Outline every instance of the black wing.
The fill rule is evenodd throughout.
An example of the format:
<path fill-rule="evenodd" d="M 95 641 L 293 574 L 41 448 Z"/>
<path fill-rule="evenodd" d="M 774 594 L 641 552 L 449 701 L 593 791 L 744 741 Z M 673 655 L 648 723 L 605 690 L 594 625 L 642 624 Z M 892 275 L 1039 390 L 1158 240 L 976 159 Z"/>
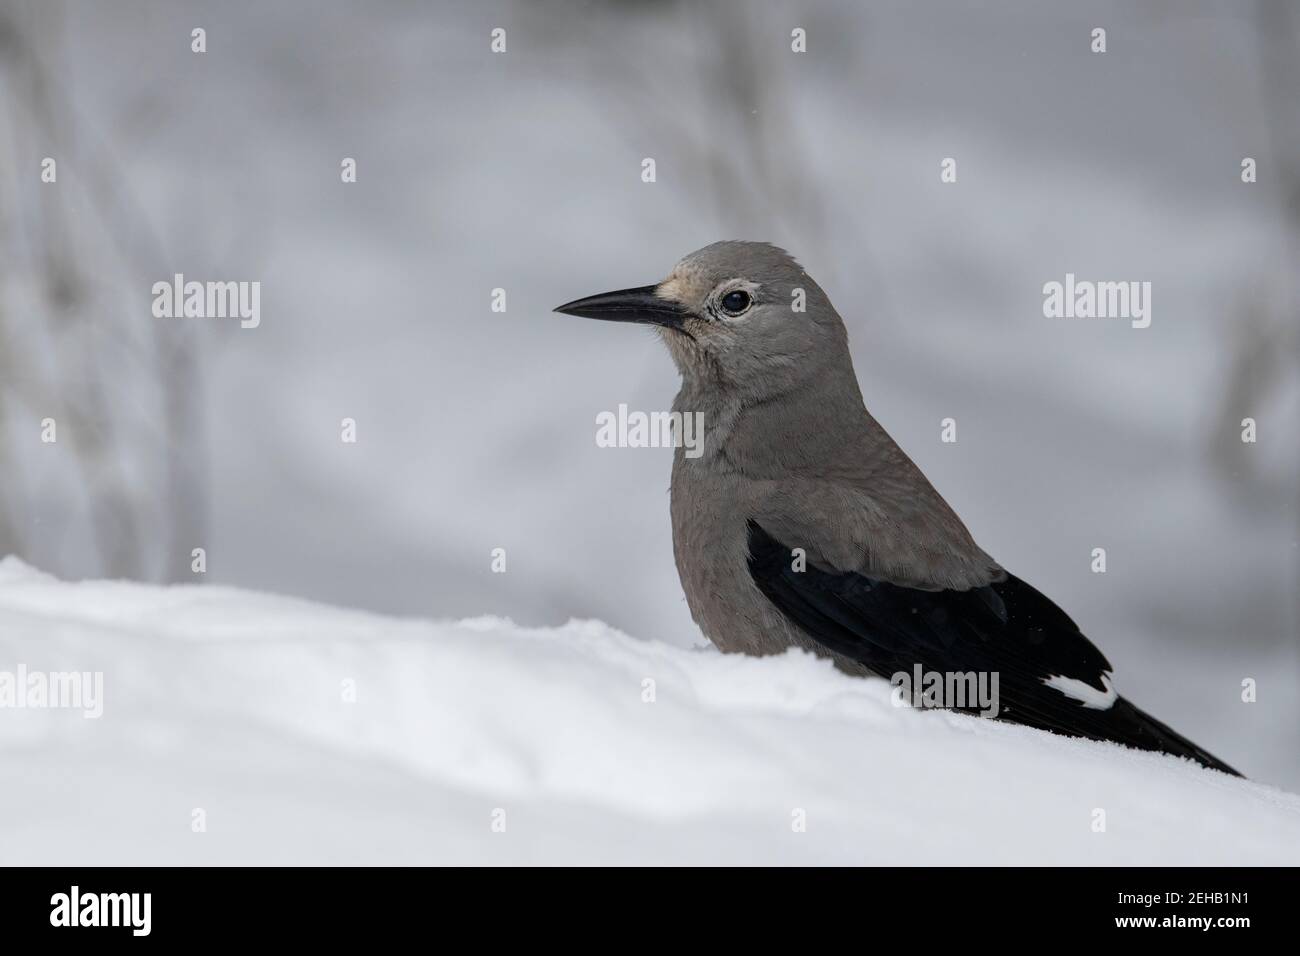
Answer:
<path fill-rule="evenodd" d="M 794 571 L 791 551 L 751 519 L 748 532 L 750 574 L 763 594 L 792 622 L 822 646 L 858 662 L 877 675 L 912 674 L 916 664 L 929 673 L 998 673 L 1000 706 L 999 718 L 1046 730 L 1190 757 L 1205 765 L 1233 774 L 1237 772 L 1118 696 L 1107 708 L 1091 707 L 1045 683 L 1050 678 L 1070 678 L 1096 690 L 1101 701 L 1108 693 L 1109 662 L 1066 614 L 1045 596 L 1015 576 L 977 589 L 928 591 L 897 585 L 852 572 L 826 572 L 811 566 Z"/>

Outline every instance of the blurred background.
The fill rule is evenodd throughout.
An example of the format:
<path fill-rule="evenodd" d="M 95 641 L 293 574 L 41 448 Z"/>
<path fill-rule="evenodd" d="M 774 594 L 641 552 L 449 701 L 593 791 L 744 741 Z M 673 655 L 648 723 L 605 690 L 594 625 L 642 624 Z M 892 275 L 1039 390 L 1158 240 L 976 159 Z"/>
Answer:
<path fill-rule="evenodd" d="M 0 550 L 62 577 L 224 583 L 410 616 L 505 615 L 532 626 L 596 616 L 639 638 L 699 645 L 675 575 L 667 517 L 670 450 L 596 448 L 595 415 L 615 408 L 668 409 L 678 379 L 652 333 L 552 314 L 552 306 L 588 293 L 658 281 L 684 253 L 723 237 L 771 240 L 796 254 L 845 316 L 867 405 L 960 513 L 985 550 L 1058 601 L 1115 663 L 1122 692 L 1255 778 L 1300 787 L 1300 646 L 1297 605 L 1300 415 L 1300 21 L 1288 2 L 998 3 L 370 3 L 3 2 L 0 11 Z M 1044 318 L 1042 286 L 1069 271 L 1083 279 L 1152 281 L 1152 324 Z M 150 287 L 172 277 L 262 282 L 261 327 L 243 330 L 235 319 L 155 319 Z M 192 548 L 207 549 L 207 575 L 190 573 Z M 1257 419 L 1258 443 L 1240 442 L 1242 418 Z M 957 419 L 957 444 L 939 442 L 944 417 Z M 508 573 L 491 573 L 491 549 L 506 548 Z M 1107 29 L 1107 53 L 1090 52 L 1092 28 Z M 957 183 L 939 182 L 944 157 L 957 159 Z M 357 183 L 339 181 L 343 157 L 356 158 Z M 1258 183 L 1241 182 L 1242 158 L 1258 161 Z M 357 443 L 340 442 L 341 419 L 357 420 Z M 58 443 L 40 442 L 44 418 L 58 421 Z M 1107 549 L 1107 573 L 1091 573 L 1094 547 Z M 57 160 L 57 183 L 41 183 L 43 158 Z M 807 53 L 791 52 L 792 29 L 806 29 Z M 490 311 L 493 288 L 507 290 L 507 312 Z M 1241 703 L 1244 679 L 1258 681 L 1258 702 Z M 506 30 L 506 53 L 490 52 L 490 32 Z M 194 28 L 206 30 L 206 53 L 190 52 Z M 656 159 L 657 182 L 640 180 L 645 157 Z"/>

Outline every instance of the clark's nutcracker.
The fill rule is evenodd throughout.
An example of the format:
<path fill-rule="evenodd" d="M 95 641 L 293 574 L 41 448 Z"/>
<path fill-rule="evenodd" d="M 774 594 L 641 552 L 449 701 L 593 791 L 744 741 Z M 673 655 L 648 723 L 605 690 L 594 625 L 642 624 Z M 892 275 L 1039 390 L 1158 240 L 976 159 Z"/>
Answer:
<path fill-rule="evenodd" d="M 683 378 L 673 411 L 703 414 L 703 454 L 689 458 L 679 441 L 672 468 L 671 513 L 675 561 L 694 621 L 721 651 L 762 655 L 800 646 L 832 659 L 845 672 L 864 674 L 998 674 L 999 717 L 1032 727 L 1182 756 L 1232 775 L 1235 770 L 1122 698 L 1112 687 L 1109 661 L 1052 601 L 1004 569 L 977 545 L 962 522 L 909 458 L 864 408 L 841 319 L 821 288 L 787 252 L 765 243 L 725 241 L 688 255 L 659 284 L 590 296 L 558 307 L 558 313 L 656 326 Z"/>

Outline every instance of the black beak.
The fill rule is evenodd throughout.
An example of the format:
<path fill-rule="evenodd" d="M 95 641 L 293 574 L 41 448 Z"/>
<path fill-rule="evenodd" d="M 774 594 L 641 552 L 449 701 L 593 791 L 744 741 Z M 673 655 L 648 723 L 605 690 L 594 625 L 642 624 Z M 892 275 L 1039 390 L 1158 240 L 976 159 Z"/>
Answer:
<path fill-rule="evenodd" d="M 576 300 L 557 307 L 554 311 L 566 314 L 603 320 L 660 325 L 671 329 L 682 330 L 683 319 L 689 314 L 685 307 L 656 295 L 657 286 L 652 285 L 599 294 Z"/>

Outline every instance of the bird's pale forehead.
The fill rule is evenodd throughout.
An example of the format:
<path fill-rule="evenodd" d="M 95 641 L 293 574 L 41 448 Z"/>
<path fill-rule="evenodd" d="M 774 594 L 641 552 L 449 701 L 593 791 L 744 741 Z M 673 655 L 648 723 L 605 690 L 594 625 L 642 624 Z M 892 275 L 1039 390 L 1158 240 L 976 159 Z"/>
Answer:
<path fill-rule="evenodd" d="M 658 294 L 662 297 L 682 302 L 691 302 L 704 298 L 712 289 L 716 280 L 698 264 L 686 259 L 678 263 L 669 275 L 658 287 Z"/>

